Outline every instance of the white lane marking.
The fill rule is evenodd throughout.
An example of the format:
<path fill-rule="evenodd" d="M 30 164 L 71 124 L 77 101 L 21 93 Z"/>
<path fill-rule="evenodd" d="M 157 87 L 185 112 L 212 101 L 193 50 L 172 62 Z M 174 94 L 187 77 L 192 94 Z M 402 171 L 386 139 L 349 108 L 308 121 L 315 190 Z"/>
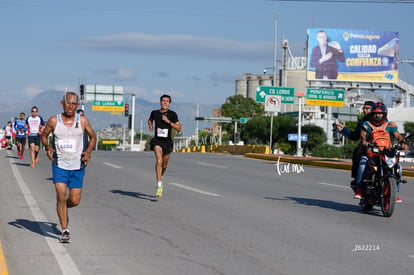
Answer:
<path fill-rule="evenodd" d="M 319 182 L 317 184 L 329 186 L 341 188 L 347 189 L 351 187 L 348 186 L 338 185 L 334 184 Z"/>
<path fill-rule="evenodd" d="M 198 164 L 202 164 L 202 165 L 214 167 L 219 168 L 227 169 L 229 167 L 225 166 L 217 165 L 204 162 L 197 161 Z"/>
<path fill-rule="evenodd" d="M 105 165 L 115 168 L 119 169 L 123 167 L 117 166 L 117 165 L 106 162 L 104 162 Z"/>
<path fill-rule="evenodd" d="M 176 183 L 167 183 L 169 184 L 178 187 L 195 192 L 210 196 L 218 197 L 222 196 L 219 194 L 213 193 L 205 191 L 191 187 L 182 184 Z"/>
<path fill-rule="evenodd" d="M 46 237 L 50 231 L 50 227 L 45 224 L 46 218 L 37 203 L 34 197 L 31 193 L 27 185 L 24 181 L 16 166 L 11 160 L 15 158 L 9 158 L 9 162 L 17 182 L 22 192 L 27 204 L 32 212 L 35 221 L 42 221 L 38 225 L 41 230 L 44 237 L 62 272 L 62 274 L 69 275 L 81 275 L 81 274 L 76 264 L 64 246 L 65 245 L 60 244 L 57 239 Z M 8 156 L 11 156 L 11 154 L 8 150 Z"/>

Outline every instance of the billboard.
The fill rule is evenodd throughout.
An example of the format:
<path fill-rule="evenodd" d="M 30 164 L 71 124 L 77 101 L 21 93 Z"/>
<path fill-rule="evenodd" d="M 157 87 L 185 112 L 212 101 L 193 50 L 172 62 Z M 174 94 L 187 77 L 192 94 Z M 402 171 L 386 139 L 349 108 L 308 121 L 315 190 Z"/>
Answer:
<path fill-rule="evenodd" d="M 123 102 L 124 100 L 124 93 L 123 86 L 105 85 L 86 85 L 85 95 L 85 99 L 87 102 L 92 101 L 110 101 Z"/>
<path fill-rule="evenodd" d="M 307 73 L 307 80 L 351 81 L 356 82 L 367 82 L 394 83 L 398 81 L 398 66 L 399 32 L 384 32 L 360 30 L 338 29 L 330 29 L 310 28 L 308 32 Z"/>

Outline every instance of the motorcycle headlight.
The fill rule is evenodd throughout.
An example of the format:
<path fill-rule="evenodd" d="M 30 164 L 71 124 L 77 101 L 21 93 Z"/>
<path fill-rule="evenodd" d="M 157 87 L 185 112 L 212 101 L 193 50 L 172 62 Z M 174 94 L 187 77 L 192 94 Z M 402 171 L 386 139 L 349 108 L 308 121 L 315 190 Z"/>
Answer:
<path fill-rule="evenodd" d="M 390 169 L 391 168 L 396 164 L 396 158 L 394 157 L 391 158 L 385 157 L 386 159 L 386 163 Z"/>

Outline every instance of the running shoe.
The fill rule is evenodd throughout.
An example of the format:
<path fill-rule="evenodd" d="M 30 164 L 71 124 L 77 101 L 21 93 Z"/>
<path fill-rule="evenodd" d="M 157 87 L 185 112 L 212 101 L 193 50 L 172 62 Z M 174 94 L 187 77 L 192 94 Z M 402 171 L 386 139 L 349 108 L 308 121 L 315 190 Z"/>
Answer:
<path fill-rule="evenodd" d="M 32 168 L 36 167 L 35 166 L 35 163 L 33 163 L 29 166 Z"/>
<path fill-rule="evenodd" d="M 23 159 L 23 155 L 21 153 L 20 158 L 21 159 Z"/>
<path fill-rule="evenodd" d="M 38 158 L 37 156 L 35 159 L 36 164 L 37 163 L 39 159 Z"/>
<path fill-rule="evenodd" d="M 161 186 L 157 186 L 156 193 L 156 195 L 154 196 L 158 197 L 162 197 L 163 191 L 163 185 L 159 185 Z"/>
<path fill-rule="evenodd" d="M 68 229 L 64 229 L 66 230 L 63 230 L 62 235 L 59 240 L 62 243 L 70 243 L 71 239 L 69 230 Z"/>
<path fill-rule="evenodd" d="M 356 191 L 355 195 L 354 196 L 355 199 L 361 199 L 363 194 L 363 190 L 360 188 L 359 187 Z"/>

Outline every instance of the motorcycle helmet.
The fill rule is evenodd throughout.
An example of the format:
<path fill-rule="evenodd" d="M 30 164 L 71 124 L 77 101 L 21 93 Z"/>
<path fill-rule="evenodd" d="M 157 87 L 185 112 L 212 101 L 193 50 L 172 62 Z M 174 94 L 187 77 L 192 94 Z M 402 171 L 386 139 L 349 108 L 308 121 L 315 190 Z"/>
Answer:
<path fill-rule="evenodd" d="M 378 126 L 382 124 L 387 118 L 387 108 L 384 103 L 380 102 L 378 102 L 371 107 L 371 119 L 374 125 Z M 381 118 L 374 115 L 380 113 L 384 114 L 383 115 Z"/>

